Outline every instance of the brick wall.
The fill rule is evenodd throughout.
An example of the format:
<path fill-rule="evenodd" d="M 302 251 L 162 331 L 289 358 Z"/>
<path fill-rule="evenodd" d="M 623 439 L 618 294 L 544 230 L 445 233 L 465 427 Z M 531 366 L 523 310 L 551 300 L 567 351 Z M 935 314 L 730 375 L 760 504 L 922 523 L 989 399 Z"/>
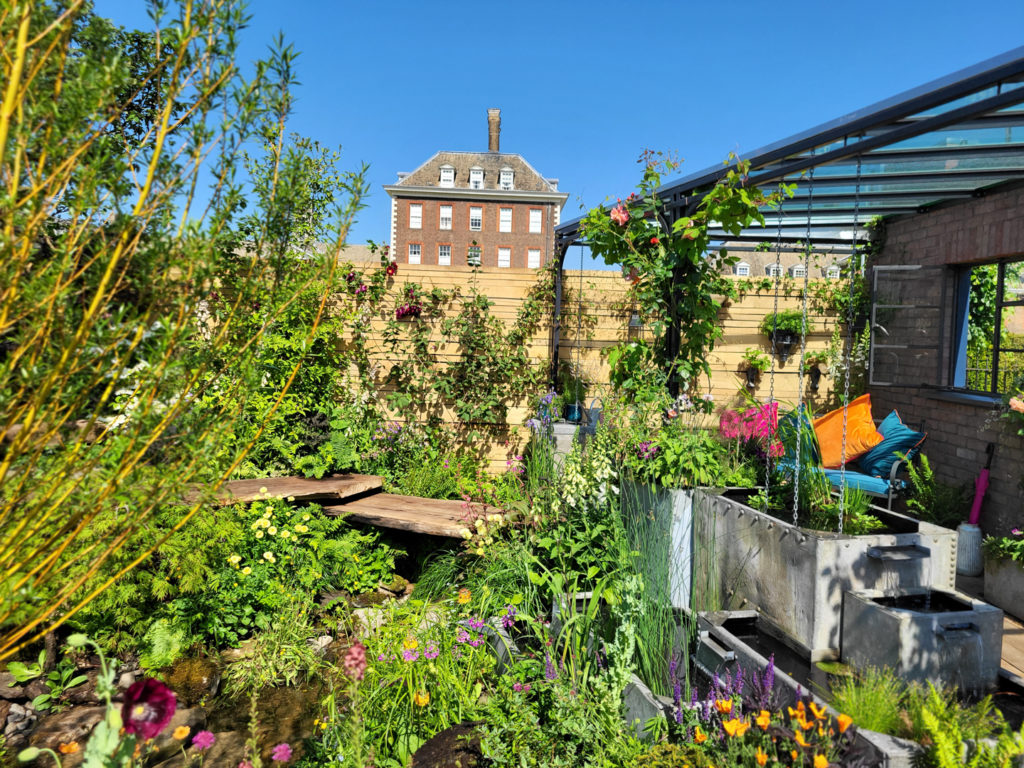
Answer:
<path fill-rule="evenodd" d="M 396 198 L 396 216 L 393 247 L 393 252 L 399 263 L 408 263 L 408 244 L 413 243 L 421 244 L 421 265 L 438 265 L 438 245 L 451 245 L 451 266 L 467 266 L 468 246 L 475 244 L 481 248 L 482 266 L 492 268 L 498 267 L 498 248 L 510 248 L 512 269 L 526 269 L 529 249 L 540 249 L 541 265 L 548 263 L 553 257 L 555 205 L 551 203 L 495 200 L 450 200 L 407 198 Z M 409 229 L 409 205 L 422 205 L 422 224 L 420 229 Z M 512 230 L 507 233 L 499 231 L 500 208 L 512 208 Z M 442 205 L 452 205 L 452 224 L 450 230 L 440 230 L 440 209 Z M 539 235 L 529 233 L 529 213 L 531 209 L 540 210 L 542 223 Z M 470 207 L 481 207 L 483 216 L 481 231 L 470 230 Z"/>
<path fill-rule="evenodd" d="M 1024 467 L 1024 439 L 1009 432 L 1005 421 L 993 418 L 991 404 L 946 401 L 941 393 L 922 386 L 871 387 L 873 410 L 879 418 L 895 407 L 905 422 L 912 425 L 923 424 L 928 436 L 923 448 L 940 480 L 955 484 L 971 484 L 984 464 L 986 446 L 992 442 L 997 446 L 981 523 L 986 534 L 1001 535 L 1024 522 L 1024 494 L 1019 485 Z M 883 249 L 874 264 L 944 267 L 1024 255 L 1024 189 L 1015 189 L 898 220 L 888 225 Z M 942 295 L 941 288 L 945 287 L 941 330 L 944 341 L 941 364 L 928 367 L 928 375 L 921 373 L 921 384 L 948 385 L 948 363 L 953 312 L 953 269 L 935 269 L 924 272 L 930 277 L 917 283 L 919 297 Z"/>

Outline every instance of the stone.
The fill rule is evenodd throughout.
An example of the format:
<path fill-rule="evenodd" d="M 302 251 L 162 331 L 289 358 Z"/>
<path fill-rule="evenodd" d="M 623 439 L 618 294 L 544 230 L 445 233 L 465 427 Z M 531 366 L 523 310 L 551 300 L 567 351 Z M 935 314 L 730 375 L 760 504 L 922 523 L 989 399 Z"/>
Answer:
<path fill-rule="evenodd" d="M 132 671 L 123 671 L 119 677 L 117 685 L 120 689 L 125 690 L 127 689 L 136 682 L 136 674 Z"/>
<path fill-rule="evenodd" d="M 72 705 L 97 705 L 101 703 L 100 699 L 96 694 L 96 684 L 100 674 L 100 670 L 90 670 L 86 672 L 87 680 L 83 683 L 67 690 L 60 697 L 61 702 Z"/>
<path fill-rule="evenodd" d="M 214 661 L 205 657 L 195 657 L 180 660 L 174 664 L 166 679 L 167 683 L 177 695 L 179 704 L 185 707 L 194 706 L 215 693 L 219 685 L 220 679 L 220 666 Z"/>
<path fill-rule="evenodd" d="M 73 768 L 81 764 L 85 745 L 94 727 L 105 717 L 106 708 L 102 706 L 95 707 L 77 707 L 44 716 L 40 719 L 39 724 L 29 740 L 29 744 L 38 748 L 46 748 L 58 751 L 61 744 L 76 742 L 83 748 L 79 752 L 62 757 L 63 768 Z"/>
<path fill-rule="evenodd" d="M 177 709 L 169 724 L 165 728 L 153 741 L 153 754 L 151 761 L 165 760 L 180 752 L 182 742 L 173 737 L 174 730 L 182 726 L 190 728 L 189 736 L 183 741 L 186 747 L 191 743 L 191 739 L 198 732 L 207 728 L 207 713 L 200 707 Z"/>
<path fill-rule="evenodd" d="M 353 611 L 352 614 L 358 625 L 358 633 L 361 638 L 368 638 L 371 636 L 384 625 L 386 619 L 383 610 L 376 608 L 360 608 Z"/>
<path fill-rule="evenodd" d="M 11 700 L 17 700 L 25 697 L 24 686 L 19 684 L 11 673 L 3 670 L 0 674 L 0 699 Z"/>
<path fill-rule="evenodd" d="M 398 575 L 394 575 L 393 579 L 389 583 L 380 583 L 380 588 L 391 594 L 396 595 L 404 594 L 409 584 L 408 580 Z"/>
<path fill-rule="evenodd" d="M 227 663 L 231 663 L 252 657 L 255 653 L 255 640 L 251 638 L 240 643 L 237 648 L 226 649 L 222 651 L 220 655 L 222 662 Z"/>
<path fill-rule="evenodd" d="M 6 700 L 0 700 L 0 728 L 6 727 L 7 720 L 12 703 Z"/>
<path fill-rule="evenodd" d="M 38 678 L 31 681 L 25 686 L 25 697 L 30 700 L 32 700 L 42 695 L 50 692 L 50 689 L 46 682 Z"/>
<path fill-rule="evenodd" d="M 330 635 L 322 635 L 315 638 L 310 638 L 308 642 L 320 655 L 324 654 L 333 641 L 333 637 Z"/>
<path fill-rule="evenodd" d="M 245 755 L 245 747 L 246 735 L 239 732 L 227 731 L 214 733 L 216 740 L 213 746 L 205 753 L 202 763 L 203 768 L 235 768 Z M 187 768 L 185 758 L 180 751 L 159 763 L 155 763 L 155 768 Z M 189 754 L 194 753 L 190 749 Z"/>
<path fill-rule="evenodd" d="M 16 703 L 12 703 L 9 708 L 8 721 L 11 722 L 19 722 L 26 717 L 28 713 L 23 705 Z"/>
<path fill-rule="evenodd" d="M 483 721 L 458 724 L 438 733 L 422 745 L 412 757 L 412 768 L 473 768 L 482 764 L 483 756 L 480 747 L 480 739 L 475 730 Z"/>
<path fill-rule="evenodd" d="M 352 605 L 357 608 L 364 608 L 379 605 L 386 601 L 389 595 L 387 596 L 376 591 L 359 594 L 352 598 Z"/>

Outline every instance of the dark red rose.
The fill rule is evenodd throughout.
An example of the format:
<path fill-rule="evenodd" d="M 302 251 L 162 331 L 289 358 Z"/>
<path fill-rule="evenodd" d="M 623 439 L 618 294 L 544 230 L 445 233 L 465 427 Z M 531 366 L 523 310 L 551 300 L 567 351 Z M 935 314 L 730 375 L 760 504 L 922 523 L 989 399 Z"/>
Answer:
<path fill-rule="evenodd" d="M 155 737 L 168 725 L 176 710 L 176 697 L 173 691 L 163 683 L 151 678 L 146 678 L 135 683 L 126 690 L 122 712 L 125 733 L 136 735 L 145 741 Z"/>

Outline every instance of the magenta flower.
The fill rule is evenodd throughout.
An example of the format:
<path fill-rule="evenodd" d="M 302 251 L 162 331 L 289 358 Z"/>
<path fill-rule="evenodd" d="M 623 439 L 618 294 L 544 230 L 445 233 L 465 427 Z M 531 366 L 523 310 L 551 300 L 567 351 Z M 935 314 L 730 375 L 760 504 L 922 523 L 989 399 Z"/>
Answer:
<path fill-rule="evenodd" d="M 122 712 L 125 733 L 136 735 L 145 741 L 153 738 L 159 734 L 171 720 L 176 710 L 176 697 L 173 691 L 163 683 L 151 678 L 146 678 L 135 683 L 126 690 Z"/>
<path fill-rule="evenodd" d="M 203 751 L 209 749 L 216 742 L 216 738 L 214 734 L 206 729 L 195 734 L 192 741 L 192 747 L 197 750 Z"/>
<path fill-rule="evenodd" d="M 625 226 L 630 217 L 628 211 L 621 204 L 612 209 L 610 213 L 611 219 L 621 226 Z"/>
<path fill-rule="evenodd" d="M 429 643 L 426 647 L 424 651 L 424 657 L 427 659 L 433 659 L 439 657 L 439 651 L 438 646 L 434 643 Z"/>
<path fill-rule="evenodd" d="M 1010 531 L 1013 535 L 1018 536 L 1022 535 L 1022 529 L 1018 528 L 1014 528 Z"/>
<path fill-rule="evenodd" d="M 284 763 L 290 761 L 293 755 L 292 749 L 288 743 L 280 743 L 274 747 L 271 753 L 271 761 Z"/>
<path fill-rule="evenodd" d="M 419 651 L 414 649 L 405 649 L 402 654 L 405 661 L 410 662 L 416 661 L 419 657 Z"/>
<path fill-rule="evenodd" d="M 359 642 L 355 642 L 349 649 L 344 658 L 343 663 L 344 668 L 347 674 L 355 680 L 362 680 L 364 675 L 367 664 L 365 646 Z"/>
<path fill-rule="evenodd" d="M 252 763 L 244 759 L 238 764 L 237 768 L 253 768 Z"/>

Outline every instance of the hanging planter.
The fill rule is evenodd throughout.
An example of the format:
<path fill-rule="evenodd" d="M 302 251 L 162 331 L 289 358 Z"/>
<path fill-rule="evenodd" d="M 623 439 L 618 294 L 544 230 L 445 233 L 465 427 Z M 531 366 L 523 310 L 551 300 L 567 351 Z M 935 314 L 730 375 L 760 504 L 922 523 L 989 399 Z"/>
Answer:
<path fill-rule="evenodd" d="M 801 333 L 811 333 L 813 329 L 812 323 L 804 318 L 800 310 L 784 310 L 779 312 L 768 313 L 764 318 L 760 326 L 760 331 L 771 339 L 773 352 L 783 364 L 789 357 L 793 347 L 801 337 Z"/>
<path fill-rule="evenodd" d="M 740 365 L 745 374 L 745 385 L 747 389 L 752 390 L 756 387 L 763 373 L 770 368 L 770 359 L 760 349 L 752 347 L 748 347 L 745 351 L 742 359 Z"/>

